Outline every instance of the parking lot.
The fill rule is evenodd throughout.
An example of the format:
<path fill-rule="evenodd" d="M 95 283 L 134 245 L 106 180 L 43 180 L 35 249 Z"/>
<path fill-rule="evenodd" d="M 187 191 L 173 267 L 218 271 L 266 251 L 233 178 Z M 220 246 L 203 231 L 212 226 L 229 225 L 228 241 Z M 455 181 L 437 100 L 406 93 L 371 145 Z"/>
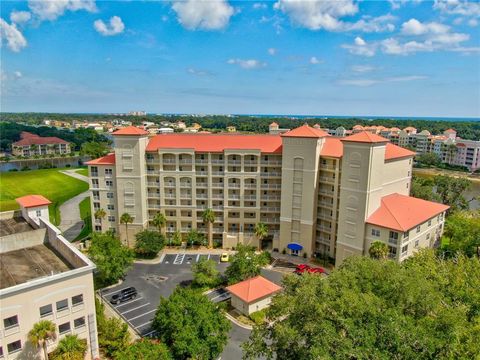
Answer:
<path fill-rule="evenodd" d="M 128 287 L 135 287 L 138 293 L 136 298 L 116 305 L 109 304 L 140 336 L 145 337 L 155 336 L 155 332 L 152 328 L 152 323 L 161 297 L 168 297 L 174 290 L 177 285 L 187 285 L 193 280 L 191 265 L 203 259 L 210 259 L 215 261 L 220 272 L 224 272 L 229 263 L 220 263 L 220 254 L 197 254 L 180 253 L 176 254 L 167 254 L 162 256 L 158 264 L 149 264 L 135 263 L 128 272 L 123 283 L 112 288 L 102 290 L 101 294 L 104 301 L 109 303 L 113 295 Z M 248 339 L 249 331 L 232 324 L 232 328 L 229 334 L 230 339 L 222 354 L 221 359 L 241 359 L 242 352 L 239 345 Z M 221 288 L 207 295 L 214 303 L 229 299 L 229 294 Z M 283 275 L 277 271 L 262 270 L 262 275 L 273 282 L 280 283 Z"/>

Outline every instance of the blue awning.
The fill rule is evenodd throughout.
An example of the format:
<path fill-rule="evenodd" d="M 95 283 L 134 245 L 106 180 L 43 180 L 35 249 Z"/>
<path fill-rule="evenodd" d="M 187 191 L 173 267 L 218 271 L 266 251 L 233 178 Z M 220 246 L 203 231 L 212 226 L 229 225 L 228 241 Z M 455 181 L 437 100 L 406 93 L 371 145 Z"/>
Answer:
<path fill-rule="evenodd" d="M 295 250 L 299 251 L 303 249 L 303 246 L 297 243 L 289 243 L 287 246 L 288 249 Z"/>

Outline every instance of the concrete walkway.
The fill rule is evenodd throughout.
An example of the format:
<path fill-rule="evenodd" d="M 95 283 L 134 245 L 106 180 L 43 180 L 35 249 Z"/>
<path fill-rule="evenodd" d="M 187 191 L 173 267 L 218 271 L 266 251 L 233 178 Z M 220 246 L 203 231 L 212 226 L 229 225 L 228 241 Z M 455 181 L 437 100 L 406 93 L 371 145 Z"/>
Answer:
<path fill-rule="evenodd" d="M 88 190 L 70 199 L 64 203 L 60 206 L 61 222 L 59 226 L 60 230 L 63 232 L 63 236 L 69 241 L 73 241 L 78 235 L 81 231 L 83 227 L 84 223 L 80 215 L 79 205 L 82 200 L 89 196 L 89 190 Z M 88 177 L 82 175 L 77 173 L 73 170 L 60 171 L 64 174 L 75 178 L 82 181 L 88 182 Z"/>

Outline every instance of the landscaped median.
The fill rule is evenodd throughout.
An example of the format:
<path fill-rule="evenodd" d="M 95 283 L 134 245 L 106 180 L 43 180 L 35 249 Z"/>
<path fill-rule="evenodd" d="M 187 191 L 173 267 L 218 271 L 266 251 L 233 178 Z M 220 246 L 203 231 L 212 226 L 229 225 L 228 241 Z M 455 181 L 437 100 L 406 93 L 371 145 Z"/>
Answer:
<path fill-rule="evenodd" d="M 0 211 L 4 211 L 15 210 L 19 208 L 14 199 L 29 194 L 37 194 L 42 195 L 49 199 L 52 203 L 49 207 L 50 217 L 51 222 L 58 225 L 60 222 L 60 214 L 59 209 L 61 204 L 73 197 L 89 189 L 88 183 L 71 177 L 60 172 L 60 169 L 44 169 L 38 170 L 0 173 Z"/>

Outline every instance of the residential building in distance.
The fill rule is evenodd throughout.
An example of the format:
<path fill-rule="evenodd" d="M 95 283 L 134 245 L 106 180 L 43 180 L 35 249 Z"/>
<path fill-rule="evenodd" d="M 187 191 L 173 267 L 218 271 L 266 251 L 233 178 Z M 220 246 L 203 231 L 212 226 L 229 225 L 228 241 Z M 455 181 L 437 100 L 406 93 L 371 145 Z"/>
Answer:
<path fill-rule="evenodd" d="M 15 156 L 23 156 L 28 157 L 37 155 L 64 154 L 71 154 L 71 148 L 70 143 L 57 137 L 44 137 L 28 132 L 22 131 L 20 135 L 20 140 L 16 142 L 12 143 L 12 154 Z"/>
<path fill-rule="evenodd" d="M 355 254 L 367 254 L 371 243 L 378 240 L 388 244 L 391 258 L 402 261 L 420 248 L 434 246 L 443 231 L 444 214 L 448 206 L 409 197 L 414 152 L 395 145 L 379 135 L 364 131 L 342 138 L 330 136 L 323 130 L 305 125 L 279 135 L 205 134 L 164 134 L 149 138 L 148 132 L 133 126 L 113 132 L 115 152 L 99 159 L 88 161 L 93 212 L 102 207 L 107 213 L 107 220 L 94 220 L 95 231 L 115 230 L 123 240 L 127 239 L 125 227 L 118 223 L 121 214 L 128 213 L 135 219 L 128 227 L 128 239 L 134 239 L 134 233 L 152 226 L 150 222 L 159 210 L 167 217 L 166 230 L 168 234 L 178 231 L 185 234 L 192 229 L 208 231 L 202 219 L 202 212 L 209 207 L 214 211 L 213 237 L 216 242 L 229 249 L 240 243 L 270 248 L 293 255 L 329 254 L 339 265 L 345 257 Z M 265 222 L 270 234 L 260 242 L 254 235 L 255 224 Z M 378 212 L 390 214 L 390 221 L 380 222 Z M 403 204 L 394 207 L 391 202 Z"/>
<path fill-rule="evenodd" d="M 48 352 L 53 351 L 60 340 L 68 334 L 75 334 L 88 342 L 87 359 L 95 359 L 99 356 L 95 309 L 93 278 L 94 264 L 62 236 L 60 230 L 49 222 L 49 200 L 40 195 L 29 195 L 16 199 L 21 206 L 21 211 L 9 211 L 0 213 L 0 318 L 0 358 L 11 359 L 43 359 L 43 352 L 28 341 L 28 334 L 34 324 L 42 320 L 52 321 L 56 326 L 57 339 L 47 343 Z"/>
<path fill-rule="evenodd" d="M 147 115 L 146 111 L 131 111 L 126 114 L 129 116 L 145 116 Z"/>
<path fill-rule="evenodd" d="M 281 128 L 280 128 L 278 123 L 274 122 L 272 122 L 269 126 L 269 134 L 276 135 L 284 133 L 289 131 L 291 129 Z"/>

